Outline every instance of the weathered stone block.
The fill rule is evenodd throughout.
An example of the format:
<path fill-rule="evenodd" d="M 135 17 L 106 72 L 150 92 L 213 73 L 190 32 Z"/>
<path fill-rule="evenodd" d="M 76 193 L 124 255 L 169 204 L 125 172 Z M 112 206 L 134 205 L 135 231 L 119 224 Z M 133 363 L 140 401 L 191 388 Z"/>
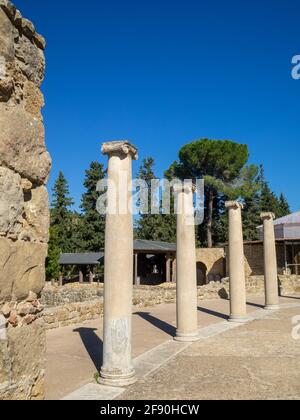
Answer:
<path fill-rule="evenodd" d="M 0 236 L 7 236 L 15 238 L 20 233 L 22 225 L 22 217 L 24 206 L 24 197 L 21 185 L 21 176 L 9 169 L 0 167 Z"/>
<path fill-rule="evenodd" d="M 14 45 L 13 32 L 13 28 L 11 24 L 11 22 L 5 12 L 1 9 L 0 10 L 0 56 L 4 57 L 6 61 L 12 61 L 14 58 L 15 54 Z"/>
<path fill-rule="evenodd" d="M 51 159 L 49 154 L 46 150 L 44 142 L 44 128 L 42 122 L 38 119 L 33 117 L 29 114 L 20 106 L 9 108 L 0 103 L 0 164 L 14 170 L 24 178 L 27 178 L 35 183 L 42 184 L 47 181 L 51 166 Z"/>
<path fill-rule="evenodd" d="M 20 301 L 27 299 L 30 290 L 39 295 L 43 289 L 45 278 L 45 270 L 44 265 L 47 252 L 47 245 L 18 241 L 14 242 L 5 238 L 0 238 L 0 302 L 13 300 Z"/>
<path fill-rule="evenodd" d="M 29 194 L 29 198 L 24 204 L 23 222 L 23 226 L 22 231 L 19 238 L 23 240 L 34 242 L 40 242 L 47 243 L 49 238 L 49 218 L 48 195 L 47 189 L 43 186 L 41 186 L 31 190 Z"/>

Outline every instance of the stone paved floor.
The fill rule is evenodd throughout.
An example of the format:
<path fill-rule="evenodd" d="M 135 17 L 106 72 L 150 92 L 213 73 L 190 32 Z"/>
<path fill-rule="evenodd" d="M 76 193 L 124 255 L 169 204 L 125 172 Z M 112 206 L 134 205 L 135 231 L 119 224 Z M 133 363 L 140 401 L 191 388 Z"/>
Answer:
<path fill-rule="evenodd" d="M 59 399 L 90 382 L 101 364 L 102 334 L 101 319 L 79 325 L 56 329 L 47 333 L 47 359 L 46 382 L 46 399 Z M 133 321 L 133 357 L 136 357 L 157 346 L 171 339 L 175 332 L 176 316 L 176 309 L 174 304 L 163 304 L 152 308 L 140 309 L 134 312 Z M 200 328 L 219 323 L 228 317 L 229 309 L 229 302 L 224 300 L 216 300 L 214 301 L 200 301 L 198 315 Z M 248 312 L 255 312 L 263 303 L 263 298 L 248 298 Z M 281 303 L 295 302 L 300 304 L 299 300 L 282 298 Z M 298 311 L 300 315 L 300 307 Z"/>
<path fill-rule="evenodd" d="M 269 315 L 266 319 L 257 320 L 209 339 L 197 342 L 193 344 L 145 380 L 141 380 L 124 392 L 118 399 L 125 400 L 137 400 L 141 399 L 152 400 L 176 399 L 193 400 L 240 400 L 249 399 L 254 400 L 283 399 L 300 400 L 300 341 L 292 338 L 292 317 L 300 315 L 300 305 L 298 308 L 284 309 Z"/>

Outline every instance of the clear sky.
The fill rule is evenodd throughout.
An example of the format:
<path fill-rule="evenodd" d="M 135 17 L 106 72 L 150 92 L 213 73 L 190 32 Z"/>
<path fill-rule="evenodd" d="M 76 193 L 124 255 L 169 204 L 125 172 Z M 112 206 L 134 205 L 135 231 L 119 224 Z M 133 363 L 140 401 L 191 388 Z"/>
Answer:
<path fill-rule="evenodd" d="M 141 159 L 150 155 L 155 158 L 158 177 L 174 161 L 181 146 L 190 141 L 203 137 L 232 140 L 249 145 L 252 163 L 264 163 L 266 175 L 274 191 L 286 193 L 293 210 L 300 209 L 299 183 L 300 141 L 300 81 L 291 79 L 292 56 L 300 53 L 300 0 L 150 0 L 42 0 L 14 0 L 23 15 L 33 21 L 37 30 L 47 38 L 47 74 L 43 86 L 46 102 L 44 110 L 47 146 L 53 156 L 53 166 L 49 187 L 62 169 L 70 184 L 71 193 L 79 204 L 84 172 L 92 160 L 106 161 L 100 154 L 100 142 L 117 139 L 130 139 L 139 149 Z"/>

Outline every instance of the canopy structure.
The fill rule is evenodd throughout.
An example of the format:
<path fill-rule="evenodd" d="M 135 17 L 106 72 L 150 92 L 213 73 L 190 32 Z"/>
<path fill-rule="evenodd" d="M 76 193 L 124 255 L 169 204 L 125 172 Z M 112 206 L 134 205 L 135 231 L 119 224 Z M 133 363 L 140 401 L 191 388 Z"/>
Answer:
<path fill-rule="evenodd" d="M 97 265 L 103 263 L 104 257 L 104 253 L 100 252 L 98 253 L 65 253 L 60 255 L 59 264 L 62 265 L 77 265 L 82 266 L 93 265 Z"/>
<path fill-rule="evenodd" d="M 168 282 L 175 281 L 176 267 L 174 263 L 176 256 L 176 245 L 177 244 L 159 241 L 135 240 L 133 257 L 134 261 L 134 281 L 137 286 L 142 282 L 145 284 L 158 284 L 166 281 Z M 104 264 L 104 252 L 97 253 L 83 253 L 61 254 L 59 262 L 60 265 L 69 266 L 79 266 L 79 281 L 83 282 L 83 271 L 86 271 L 86 267 L 92 267 L 100 264 Z"/>
<path fill-rule="evenodd" d="M 277 240 L 295 240 L 295 239 L 300 241 L 300 210 L 287 216 L 274 220 L 275 236 Z M 258 228 L 260 235 L 261 239 L 263 239 L 263 226 L 259 226 Z"/>

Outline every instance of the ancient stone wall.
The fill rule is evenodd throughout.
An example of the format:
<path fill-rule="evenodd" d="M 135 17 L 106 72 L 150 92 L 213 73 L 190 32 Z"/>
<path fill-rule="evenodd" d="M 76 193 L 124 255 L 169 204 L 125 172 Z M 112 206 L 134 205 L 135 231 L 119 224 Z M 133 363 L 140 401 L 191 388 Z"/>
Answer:
<path fill-rule="evenodd" d="M 32 23 L 22 17 L 19 11 L 8 0 L 0 0 L 0 399 L 43 399 L 44 371 L 44 351 L 45 347 L 44 324 L 42 317 L 43 308 L 38 299 L 44 286 L 44 268 L 47 248 L 49 224 L 48 197 L 45 185 L 50 172 L 51 160 L 44 143 L 44 127 L 41 112 L 44 101 L 40 86 L 44 78 L 45 62 L 44 54 L 45 42 L 42 36 L 37 34 Z"/>
<path fill-rule="evenodd" d="M 41 301 L 44 307 L 45 305 L 44 318 L 47 329 L 52 329 L 80 323 L 89 320 L 96 319 L 103 315 L 103 285 L 73 284 L 61 287 L 48 284 L 43 290 Z M 136 308 L 142 308 L 149 307 L 164 303 L 176 303 L 176 284 L 172 283 L 166 283 L 159 286 L 142 286 L 134 287 L 132 304 Z M 213 281 L 206 285 L 197 288 L 198 300 L 229 299 L 229 279 L 226 278 L 221 281 Z M 290 296 L 300 294 L 300 276 L 279 276 L 279 285 L 282 296 Z M 247 277 L 246 284 L 247 296 L 264 296 L 265 291 L 264 286 L 264 276 L 259 275 Z"/>
<path fill-rule="evenodd" d="M 219 280 L 226 275 L 226 268 L 225 253 L 224 248 L 214 248 L 210 249 L 206 248 L 197 248 L 196 251 L 196 262 L 204 265 L 202 271 L 205 267 L 206 271 L 206 278 L 207 282 Z M 197 268 L 201 269 L 201 266 L 197 265 Z"/>
<path fill-rule="evenodd" d="M 245 269 L 246 277 L 255 276 L 260 276 L 264 275 L 264 250 L 262 242 L 255 242 L 251 243 L 244 243 L 245 265 Z M 277 259 L 278 269 L 278 274 L 283 274 L 285 263 L 284 252 L 284 248 L 283 244 L 277 243 L 276 246 Z M 228 247 L 225 248 L 226 254 L 226 271 L 228 276 Z"/>

